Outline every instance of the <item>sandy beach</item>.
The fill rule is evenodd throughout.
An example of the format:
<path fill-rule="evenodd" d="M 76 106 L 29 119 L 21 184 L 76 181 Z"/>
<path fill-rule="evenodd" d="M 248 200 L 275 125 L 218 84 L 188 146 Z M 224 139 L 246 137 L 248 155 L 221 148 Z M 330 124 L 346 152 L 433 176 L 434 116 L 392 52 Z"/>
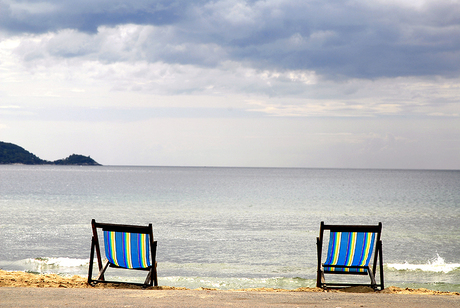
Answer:
<path fill-rule="evenodd" d="M 316 288 L 301 288 L 293 290 L 274 289 L 268 288 L 232 290 L 225 291 L 214 289 L 191 289 L 162 286 L 143 289 L 139 287 L 121 284 L 100 284 L 95 287 L 88 286 L 85 277 L 77 276 L 66 278 L 54 274 L 46 275 L 39 275 L 22 272 L 9 272 L 0 270 L 0 307 L 149 307 L 153 306 L 160 307 L 282 307 L 460 307 L 460 292 L 442 292 L 423 289 L 404 289 L 391 286 L 382 291 L 376 292 L 366 287 L 359 287 L 330 291 L 326 291 Z"/>

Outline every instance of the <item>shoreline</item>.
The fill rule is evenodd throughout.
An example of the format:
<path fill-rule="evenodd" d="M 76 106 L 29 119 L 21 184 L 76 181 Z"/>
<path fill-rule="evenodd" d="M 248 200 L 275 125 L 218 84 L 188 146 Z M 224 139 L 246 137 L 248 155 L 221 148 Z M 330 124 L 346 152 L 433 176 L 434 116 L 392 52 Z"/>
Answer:
<path fill-rule="evenodd" d="M 115 284 L 98 284 L 94 286 L 87 285 L 87 278 L 75 275 L 71 277 L 63 277 L 57 274 L 36 274 L 18 271 L 10 271 L 0 270 L 0 288 L 56 288 L 73 289 L 77 288 L 94 289 L 124 289 L 143 290 L 140 286 L 119 283 Z M 392 294 L 406 294 L 429 295 L 443 295 L 460 296 L 460 292 L 436 291 L 423 288 L 417 289 L 390 286 L 381 291 L 375 291 L 369 287 L 352 287 L 335 290 L 325 290 L 318 288 L 313 288 L 305 287 L 294 289 L 262 288 L 252 288 L 224 290 L 213 288 L 202 288 L 191 289 L 183 287 L 157 286 L 159 287 L 149 287 L 144 290 L 203 291 L 234 292 L 275 292 L 279 293 L 298 292 L 329 293 L 369 293 Z"/>
<path fill-rule="evenodd" d="M 99 284 L 94 287 L 88 285 L 85 277 L 75 276 L 68 278 L 62 277 L 56 274 L 48 274 L 42 275 L 23 272 L 9 272 L 0 270 L 0 304 L 1 308 L 58 307 L 87 307 L 91 308 L 110 307 L 179 307 L 236 307 L 247 308 L 270 307 L 291 307 L 328 308 L 332 307 L 349 308 L 361 307 L 372 308 L 404 308 L 447 308 L 460 307 L 460 292 L 442 292 L 423 289 L 405 289 L 394 287 L 389 287 L 381 291 L 374 291 L 368 287 L 354 287 L 341 290 L 327 291 L 317 288 L 301 288 L 293 290 L 264 288 L 229 290 L 210 289 L 204 288 L 192 289 L 162 286 L 143 289 L 138 286 L 122 284 Z"/>

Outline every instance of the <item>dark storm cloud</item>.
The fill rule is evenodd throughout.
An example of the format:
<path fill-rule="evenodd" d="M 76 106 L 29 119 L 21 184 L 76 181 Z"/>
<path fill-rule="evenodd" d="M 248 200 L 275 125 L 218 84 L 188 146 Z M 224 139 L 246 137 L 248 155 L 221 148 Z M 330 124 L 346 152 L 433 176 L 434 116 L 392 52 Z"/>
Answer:
<path fill-rule="evenodd" d="M 278 70 L 312 70 L 329 78 L 369 78 L 408 76 L 434 76 L 457 77 L 460 71 L 460 5 L 455 1 L 440 1 L 420 7 L 375 2 L 345 1 L 248 1 L 244 2 L 226 1 L 125 1 L 5 1 L 1 3 L 0 24 L 2 29 L 14 33 L 37 33 L 73 29 L 95 35 L 100 26 L 112 27 L 123 24 L 149 25 L 165 29 L 164 33 L 153 32 L 140 44 L 134 44 L 125 48 L 140 48 L 139 60 L 155 61 L 203 66 L 217 66 L 225 61 L 243 62 L 254 68 Z M 111 53 L 109 61 L 122 59 Z M 76 55 L 71 53 L 62 53 L 63 57 Z"/>
<path fill-rule="evenodd" d="M 110 26 L 127 23 L 161 25 L 170 24 L 184 17 L 184 13 L 191 2 L 183 0 L 181 1 L 136 1 L 116 0 L 112 1 L 106 0 L 85 1 L 59 0 L 39 1 L 41 0 L 27 0 L 23 1 L 4 1 L 0 2 L 1 12 L 1 27 L 12 32 L 21 32 L 38 33 L 69 28 L 87 32 L 95 32 L 99 26 L 103 25 Z"/>

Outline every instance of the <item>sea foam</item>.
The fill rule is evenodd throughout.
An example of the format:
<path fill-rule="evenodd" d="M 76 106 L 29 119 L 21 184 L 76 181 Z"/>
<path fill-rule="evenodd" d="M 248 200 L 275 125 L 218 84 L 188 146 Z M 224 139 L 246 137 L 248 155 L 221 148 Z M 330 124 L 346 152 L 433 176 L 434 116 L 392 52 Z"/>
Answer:
<path fill-rule="evenodd" d="M 387 264 L 388 267 L 403 271 L 416 271 L 435 272 L 439 272 L 448 273 L 457 269 L 460 269 L 460 264 L 456 263 L 445 263 L 445 260 L 437 253 L 437 257 L 430 260 L 428 260 L 426 264 L 411 264 L 407 262 L 400 264 Z"/>
<path fill-rule="evenodd" d="M 78 259 L 66 258 L 62 257 L 60 258 L 42 258 L 26 259 L 25 262 L 30 264 L 34 264 L 38 266 L 45 267 L 74 267 L 87 266 L 90 260 L 86 259 Z"/>
<path fill-rule="evenodd" d="M 22 267 L 27 271 L 35 272 L 40 273 L 52 273 L 71 274 L 84 275 L 85 272 L 87 272 L 87 268 L 89 263 L 89 259 L 79 259 L 60 257 L 56 258 L 50 257 L 44 257 L 42 258 L 32 258 L 19 261 L 17 262 L 22 263 Z"/>

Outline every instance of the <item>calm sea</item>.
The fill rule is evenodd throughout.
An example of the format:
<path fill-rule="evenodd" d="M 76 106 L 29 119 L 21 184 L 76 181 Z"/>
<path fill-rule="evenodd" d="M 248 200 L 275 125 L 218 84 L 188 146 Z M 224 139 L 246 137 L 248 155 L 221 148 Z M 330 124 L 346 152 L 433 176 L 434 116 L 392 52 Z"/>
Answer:
<path fill-rule="evenodd" d="M 383 251 L 386 286 L 423 287 L 436 290 L 460 291 L 460 171 L 383 170 L 250 168 L 136 167 L 117 167 L 113 166 L 91 167 L 2 165 L 0 169 L 0 269 L 87 276 L 91 235 L 90 222 L 92 218 L 102 222 L 129 224 L 153 224 L 155 238 L 158 242 L 157 259 L 160 285 L 194 288 L 205 287 L 224 289 L 259 287 L 270 287 L 290 289 L 315 286 L 316 272 L 316 239 L 321 221 L 332 224 L 372 224 L 383 223 Z M 143 281 L 143 277 L 134 276 L 133 271 L 128 271 L 122 278 Z M 113 275 L 120 276 L 120 270 L 112 270 Z"/>

